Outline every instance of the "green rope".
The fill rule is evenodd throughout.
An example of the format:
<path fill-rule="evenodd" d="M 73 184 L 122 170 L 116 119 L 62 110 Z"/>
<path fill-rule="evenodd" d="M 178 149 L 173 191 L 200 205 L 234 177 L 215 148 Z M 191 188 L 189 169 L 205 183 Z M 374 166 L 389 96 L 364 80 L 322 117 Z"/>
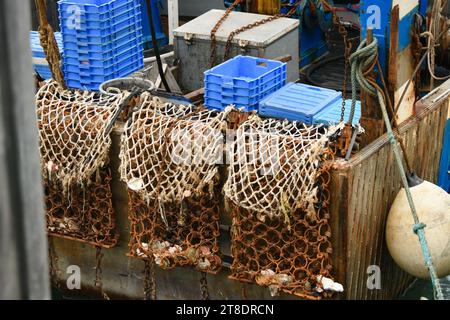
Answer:
<path fill-rule="evenodd" d="M 386 107 L 385 99 L 380 88 L 376 88 L 364 77 L 364 73 L 371 64 L 378 58 L 377 47 L 377 41 L 375 38 L 371 44 L 366 45 L 367 40 L 363 40 L 355 53 L 351 56 L 350 60 L 352 67 L 352 87 L 356 88 L 357 81 L 362 89 L 372 96 L 377 96 L 380 104 L 388 134 L 389 141 L 392 146 L 397 166 L 400 172 L 402 183 L 406 192 L 407 200 L 413 216 L 414 222 L 413 232 L 418 236 L 424 258 L 425 264 L 429 271 L 436 298 L 438 300 L 444 300 L 442 289 L 432 260 L 425 234 L 426 225 L 420 222 L 411 192 L 407 179 L 406 171 L 403 165 L 402 156 L 397 140 L 394 134 Z M 354 106 L 356 102 L 356 90 L 353 89 L 352 111 L 349 122 L 352 123 L 354 114 Z"/>
<path fill-rule="evenodd" d="M 348 123 L 352 124 L 354 118 L 356 106 L 357 98 L 357 83 L 359 83 L 361 89 L 368 93 L 372 96 L 376 96 L 377 92 L 374 86 L 370 84 L 366 78 L 365 79 L 364 73 L 369 67 L 375 63 L 378 56 L 377 52 L 378 46 L 378 41 L 375 37 L 372 42 L 368 46 L 366 40 L 363 40 L 358 47 L 355 53 L 350 56 L 351 72 L 352 94 L 352 102 L 350 114 Z"/>

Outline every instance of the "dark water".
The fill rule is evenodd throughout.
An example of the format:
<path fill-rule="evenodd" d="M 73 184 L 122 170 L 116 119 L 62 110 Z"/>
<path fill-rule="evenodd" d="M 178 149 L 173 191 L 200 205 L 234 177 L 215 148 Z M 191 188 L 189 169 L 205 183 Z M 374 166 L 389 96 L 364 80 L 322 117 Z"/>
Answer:
<path fill-rule="evenodd" d="M 432 286 L 430 281 L 421 280 L 417 279 L 412 285 L 405 293 L 405 294 L 400 297 L 401 300 L 417 300 L 423 297 L 429 300 L 433 300 L 433 291 Z M 444 295 L 445 299 L 450 299 L 450 276 L 446 277 L 448 278 L 441 279 L 440 283 L 443 290 Z"/>

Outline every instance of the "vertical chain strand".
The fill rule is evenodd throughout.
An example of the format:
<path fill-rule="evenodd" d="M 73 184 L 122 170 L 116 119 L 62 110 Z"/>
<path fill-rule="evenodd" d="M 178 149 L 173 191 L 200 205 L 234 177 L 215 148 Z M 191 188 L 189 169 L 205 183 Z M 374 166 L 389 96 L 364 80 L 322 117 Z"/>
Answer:
<path fill-rule="evenodd" d="M 201 274 L 200 285 L 202 300 L 210 300 L 209 292 L 208 287 L 207 277 L 207 273 L 203 272 Z"/>

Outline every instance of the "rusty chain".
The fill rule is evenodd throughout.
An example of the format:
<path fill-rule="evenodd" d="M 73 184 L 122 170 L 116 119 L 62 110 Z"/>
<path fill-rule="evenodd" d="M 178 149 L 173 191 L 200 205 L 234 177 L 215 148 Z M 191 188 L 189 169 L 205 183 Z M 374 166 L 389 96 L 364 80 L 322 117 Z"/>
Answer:
<path fill-rule="evenodd" d="M 157 300 L 156 285 L 155 266 L 154 259 L 152 258 L 150 259 L 145 259 L 144 262 L 144 288 L 145 300 Z"/>
<path fill-rule="evenodd" d="M 202 300 L 210 300 L 209 292 L 208 287 L 207 277 L 207 273 L 203 272 L 201 274 L 200 285 Z"/>
<path fill-rule="evenodd" d="M 94 287 L 98 287 L 99 288 L 101 297 L 105 300 L 110 300 L 110 299 L 103 289 L 103 275 L 102 262 L 104 255 L 102 252 L 102 247 L 98 246 L 96 248 L 96 263 L 95 272 Z"/>
<path fill-rule="evenodd" d="M 342 36 L 344 44 L 344 74 L 342 94 L 343 98 L 342 102 L 341 117 L 341 122 L 345 121 L 345 111 L 347 95 L 347 85 L 348 79 L 349 63 L 349 59 L 351 54 L 352 48 L 352 43 L 348 37 L 348 32 L 344 25 L 341 22 L 337 14 L 336 9 L 329 4 L 325 1 L 323 1 L 324 5 L 330 9 L 332 13 L 333 17 L 333 24 L 338 27 L 339 34 Z"/>
<path fill-rule="evenodd" d="M 232 5 L 228 8 L 227 9 L 224 14 L 216 24 L 211 31 L 210 38 L 211 36 L 211 53 L 210 58 L 211 68 L 215 66 L 217 62 L 216 45 L 216 34 L 221 25 L 223 24 L 231 12 L 240 4 L 246 0 L 235 0 Z"/>
<path fill-rule="evenodd" d="M 59 271 L 58 268 L 58 259 L 55 248 L 53 238 L 49 237 L 48 243 L 49 267 L 50 278 L 52 286 L 57 289 L 60 289 L 60 284 L 58 280 Z"/>
<path fill-rule="evenodd" d="M 299 1 L 294 5 L 293 6 L 288 13 L 284 14 L 277 14 L 269 17 L 241 27 L 230 33 L 228 37 L 227 42 L 225 47 L 224 60 L 227 60 L 229 57 L 233 40 L 235 36 L 241 33 L 262 25 L 273 21 L 282 18 L 286 18 L 290 17 L 296 12 L 297 8 L 302 1 L 303 0 Z"/>

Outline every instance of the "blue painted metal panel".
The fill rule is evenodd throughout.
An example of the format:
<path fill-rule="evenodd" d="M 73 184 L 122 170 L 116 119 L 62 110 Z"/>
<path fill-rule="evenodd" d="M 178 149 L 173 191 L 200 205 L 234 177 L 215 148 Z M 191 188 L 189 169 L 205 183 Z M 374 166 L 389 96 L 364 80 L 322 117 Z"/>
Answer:
<path fill-rule="evenodd" d="M 444 142 L 441 159 L 440 163 L 440 167 L 438 179 L 438 184 L 445 190 L 450 193 L 450 137 L 450 118 L 447 122 L 444 137 Z"/>
<path fill-rule="evenodd" d="M 427 9 L 429 1 L 427 0 L 420 0 L 419 7 L 419 12 L 422 16 L 426 16 Z"/>
<path fill-rule="evenodd" d="M 372 27 L 374 35 L 378 40 L 379 44 L 379 51 L 380 63 L 385 73 L 387 72 L 391 23 L 391 13 L 393 5 L 393 0 L 361 0 L 360 14 L 361 24 L 361 32 L 362 38 L 366 38 L 368 28 Z M 399 45 L 398 52 L 401 52 L 409 46 L 411 42 L 411 28 L 413 24 L 414 15 L 419 12 L 419 6 L 417 6 L 401 19 L 399 23 Z"/>

